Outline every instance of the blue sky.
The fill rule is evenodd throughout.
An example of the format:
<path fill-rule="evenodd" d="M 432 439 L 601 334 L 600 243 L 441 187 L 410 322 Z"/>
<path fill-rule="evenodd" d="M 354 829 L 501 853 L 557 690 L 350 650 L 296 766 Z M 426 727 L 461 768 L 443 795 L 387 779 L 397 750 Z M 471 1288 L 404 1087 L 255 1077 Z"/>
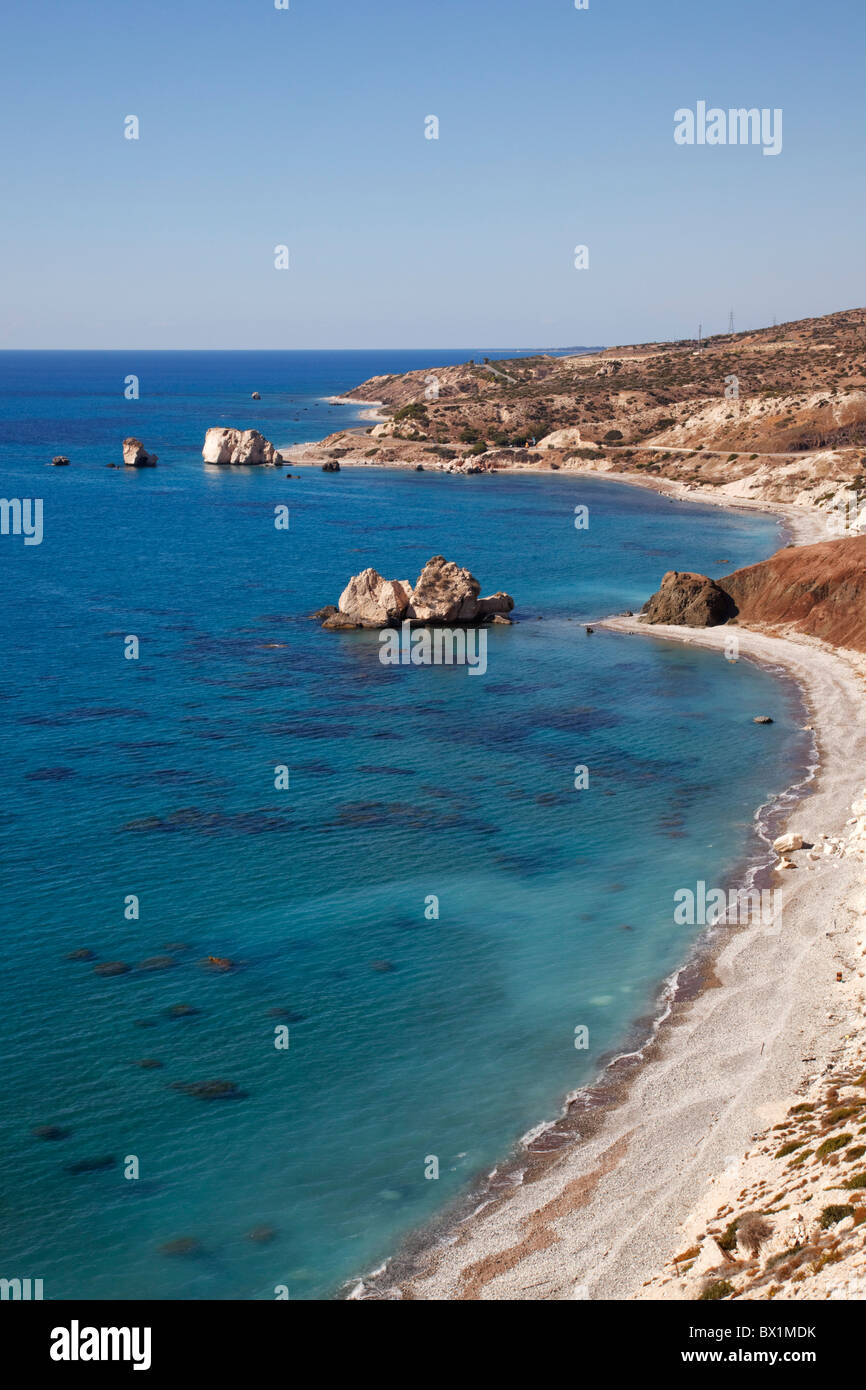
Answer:
<path fill-rule="evenodd" d="M 865 10 L 862 0 L 730 0 L 723 6 L 687 0 L 594 0 L 581 12 L 568 0 L 296 0 L 279 12 L 271 0 L 43 0 L 5 9 L 0 28 L 5 73 L 0 94 L 0 347 L 503 347 L 617 343 L 724 330 L 732 306 L 740 328 L 863 304 Z M 782 108 L 784 140 L 777 158 L 751 146 L 676 146 L 673 113 L 701 100 L 712 106 Z M 273 269 L 277 244 L 290 247 L 290 270 Z M 573 268 L 575 245 L 589 246 L 589 270 Z M 124 117 L 140 120 L 140 140 L 124 139 Z M 439 140 L 424 139 L 425 116 L 439 117 Z"/>

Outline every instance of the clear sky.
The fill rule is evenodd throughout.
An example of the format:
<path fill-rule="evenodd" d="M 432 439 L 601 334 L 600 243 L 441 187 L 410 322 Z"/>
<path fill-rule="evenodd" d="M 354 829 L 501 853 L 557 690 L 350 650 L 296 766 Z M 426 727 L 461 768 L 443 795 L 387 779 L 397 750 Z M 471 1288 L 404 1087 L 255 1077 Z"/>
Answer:
<path fill-rule="evenodd" d="M 31 0 L 5 6 L 0 26 L 3 78 L 0 88 L 0 347 L 520 347 L 619 343 L 727 330 L 729 308 L 742 328 L 864 304 L 864 0 L 593 0 L 580 12 L 571 0 L 290 0 L 290 10 L 276 10 L 273 0 Z M 775 158 L 754 146 L 676 145 L 674 111 L 707 105 L 783 109 L 783 149 Z M 274 246 L 290 248 L 290 270 L 274 269 Z M 127 115 L 140 119 L 140 139 L 123 138 Z M 573 268 L 577 244 L 589 247 L 589 269 Z M 424 139 L 428 115 L 439 117 L 439 140 Z"/>

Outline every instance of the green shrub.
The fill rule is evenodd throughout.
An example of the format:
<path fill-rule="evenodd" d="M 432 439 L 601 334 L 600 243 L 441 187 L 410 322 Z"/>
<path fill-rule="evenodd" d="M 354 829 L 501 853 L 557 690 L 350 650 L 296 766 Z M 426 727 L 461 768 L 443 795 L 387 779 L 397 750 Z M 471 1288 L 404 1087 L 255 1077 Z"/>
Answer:
<path fill-rule="evenodd" d="M 861 1172 L 847 1179 L 841 1186 L 847 1190 L 857 1190 L 866 1188 L 866 1172 Z"/>
<path fill-rule="evenodd" d="M 733 1285 L 727 1280 L 716 1280 L 707 1284 L 698 1297 L 698 1301 L 714 1301 L 724 1299 L 730 1296 L 734 1291 Z"/>
<path fill-rule="evenodd" d="M 794 1140 L 783 1145 L 774 1155 L 776 1159 L 785 1157 L 792 1153 L 803 1145 L 804 1140 Z"/>
<path fill-rule="evenodd" d="M 848 1203 L 844 1205 L 830 1205 L 822 1210 L 819 1222 L 822 1229 L 828 1229 L 834 1225 L 850 1216 L 854 1214 L 854 1207 Z"/>
<path fill-rule="evenodd" d="M 844 1147 L 850 1142 L 853 1136 L 849 1133 L 845 1133 L 826 1140 L 816 1149 L 816 1157 L 822 1159 Z"/>

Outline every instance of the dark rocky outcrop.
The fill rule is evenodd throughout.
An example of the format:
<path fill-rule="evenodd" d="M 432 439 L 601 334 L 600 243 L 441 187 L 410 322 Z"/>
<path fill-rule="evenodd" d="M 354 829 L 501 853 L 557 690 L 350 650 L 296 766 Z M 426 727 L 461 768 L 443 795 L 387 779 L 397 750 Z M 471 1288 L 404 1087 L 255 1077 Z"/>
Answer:
<path fill-rule="evenodd" d="M 704 575 L 687 572 L 668 571 L 663 577 L 661 587 L 643 608 L 644 622 L 651 624 L 669 624 L 696 627 L 706 627 L 722 625 L 737 614 L 737 607 L 730 595 L 718 583 Z"/>

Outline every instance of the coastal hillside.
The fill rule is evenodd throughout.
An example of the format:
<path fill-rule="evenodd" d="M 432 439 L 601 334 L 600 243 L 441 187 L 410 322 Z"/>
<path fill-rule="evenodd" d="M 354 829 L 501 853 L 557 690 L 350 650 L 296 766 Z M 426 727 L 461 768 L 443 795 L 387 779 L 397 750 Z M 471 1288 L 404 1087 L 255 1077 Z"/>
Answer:
<path fill-rule="evenodd" d="M 783 549 L 765 561 L 735 572 L 719 581 L 720 587 L 732 598 L 738 609 L 738 620 L 751 625 L 784 624 L 836 646 L 866 652 L 866 535 Z"/>
<path fill-rule="evenodd" d="M 715 580 L 703 575 L 670 571 L 664 575 L 661 587 L 644 606 L 644 621 L 649 624 L 670 624 L 693 627 L 714 627 L 733 621 L 755 628 L 783 629 L 789 635 L 796 632 L 823 640 L 833 646 L 866 653 L 866 536 L 857 536 L 801 546 L 789 546 L 763 561 Z"/>
<path fill-rule="evenodd" d="M 348 393 L 346 399 L 377 406 L 374 423 L 362 429 L 345 430 L 292 451 L 296 461 L 340 460 L 349 463 L 485 472 L 508 468 L 586 468 L 670 479 L 694 490 L 756 500 L 831 508 L 847 493 L 866 490 L 866 309 L 858 308 L 763 329 L 696 340 L 622 346 L 588 354 L 485 361 L 369 379 Z"/>

